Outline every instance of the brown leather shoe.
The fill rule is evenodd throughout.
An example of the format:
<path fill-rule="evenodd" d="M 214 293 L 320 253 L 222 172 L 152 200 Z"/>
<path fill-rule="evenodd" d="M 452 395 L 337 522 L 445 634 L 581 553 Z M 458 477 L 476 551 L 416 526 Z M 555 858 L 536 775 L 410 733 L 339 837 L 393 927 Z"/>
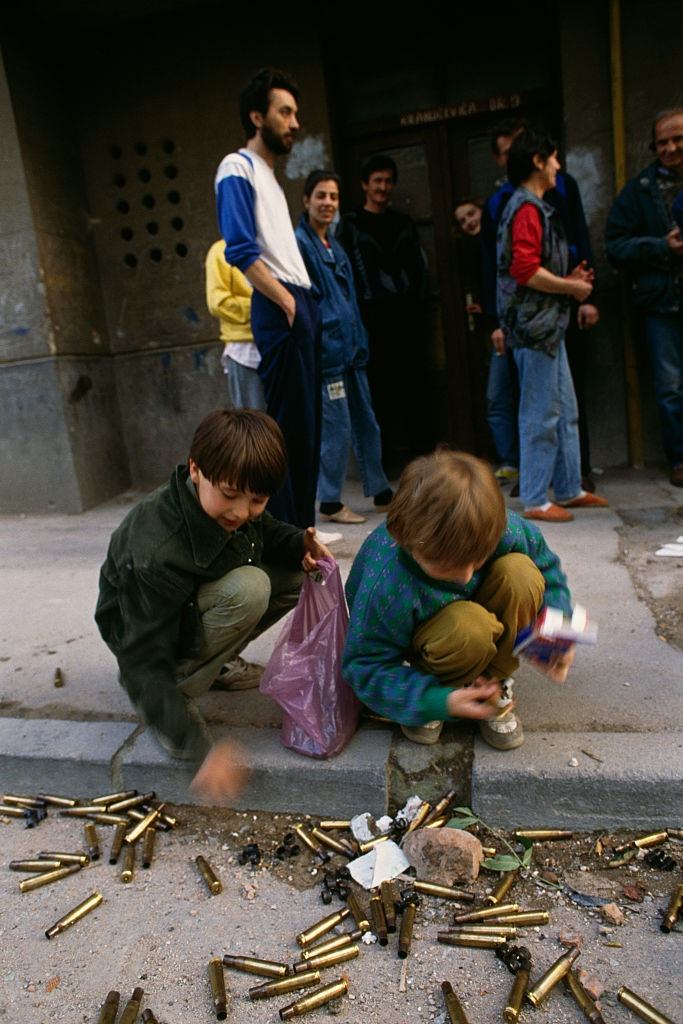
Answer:
<path fill-rule="evenodd" d="M 609 502 L 604 497 L 591 493 L 587 492 L 568 501 L 558 502 L 564 508 L 600 508 L 609 507 Z"/>
<path fill-rule="evenodd" d="M 524 518 L 546 522 L 557 523 L 572 521 L 575 517 L 557 504 L 551 504 L 546 510 L 540 507 L 527 509 L 521 513 Z"/>
<path fill-rule="evenodd" d="M 338 511 L 330 515 L 320 513 L 320 518 L 325 521 L 343 524 L 361 524 L 366 522 L 367 518 L 355 512 L 344 504 Z"/>

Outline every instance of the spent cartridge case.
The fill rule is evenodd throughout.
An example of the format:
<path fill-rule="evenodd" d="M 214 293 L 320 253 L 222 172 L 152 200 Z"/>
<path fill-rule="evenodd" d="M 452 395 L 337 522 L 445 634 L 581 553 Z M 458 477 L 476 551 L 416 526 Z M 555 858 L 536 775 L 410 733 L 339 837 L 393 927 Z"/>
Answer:
<path fill-rule="evenodd" d="M 395 933 L 397 929 L 396 918 L 395 895 L 391 881 L 382 881 L 380 891 L 388 933 Z"/>
<path fill-rule="evenodd" d="M 122 849 L 127 829 L 128 829 L 128 823 L 116 826 L 114 837 L 110 848 L 109 863 L 113 865 L 117 863 Z"/>
<path fill-rule="evenodd" d="M 444 816 L 447 809 L 455 797 L 456 791 L 454 790 L 450 790 L 436 803 L 425 819 L 425 825 L 431 823 L 436 819 L 442 816 Z"/>
<path fill-rule="evenodd" d="M 482 850 L 484 854 L 488 857 L 488 856 L 492 857 L 496 855 L 496 848 L 484 846 L 482 846 Z"/>
<path fill-rule="evenodd" d="M 507 938 L 503 935 L 492 935 L 463 932 L 458 933 L 448 931 L 437 933 L 437 939 L 438 943 L 454 946 L 488 949 L 496 949 L 504 947 L 507 942 Z"/>
<path fill-rule="evenodd" d="M 103 811 L 100 813 L 94 813 L 87 815 L 88 819 L 95 823 L 106 825 L 117 826 L 121 824 L 124 824 L 129 827 L 130 823 L 128 819 L 125 816 L 112 814 Z"/>
<path fill-rule="evenodd" d="M 97 1024 L 114 1024 L 118 1011 L 120 1000 L 120 993 L 112 989 L 107 995 L 99 1014 Z"/>
<path fill-rule="evenodd" d="M 365 842 L 359 842 L 358 846 L 360 853 L 366 853 L 382 843 L 388 841 L 389 837 L 388 835 L 381 835 Z"/>
<path fill-rule="evenodd" d="M 41 851 L 38 855 L 38 859 L 58 860 L 63 864 L 78 864 L 84 867 L 91 862 L 88 854 L 81 852 Z"/>
<path fill-rule="evenodd" d="M 503 915 L 517 915 L 520 909 L 519 905 L 515 903 L 508 903 L 491 907 L 483 908 L 454 916 L 455 923 L 462 923 L 473 922 L 490 918 L 497 918 Z"/>
<path fill-rule="evenodd" d="M 131 808 L 137 807 L 151 800 L 155 800 L 156 794 L 154 791 L 144 794 L 135 793 L 109 803 L 106 808 L 109 813 L 116 813 L 125 811 Z"/>
<path fill-rule="evenodd" d="M 66 865 L 23 880 L 19 884 L 19 888 L 22 893 L 30 892 L 36 889 L 60 880 L 80 871 L 82 865 Z"/>
<path fill-rule="evenodd" d="M 509 939 L 517 937 L 517 928 L 509 925 L 483 924 L 472 923 L 455 926 L 447 931 L 454 934 L 461 934 L 463 933 L 485 935 L 496 935 L 503 936 Z"/>
<path fill-rule="evenodd" d="M 348 842 L 341 840 L 329 835 L 322 830 L 313 827 L 311 834 L 318 842 L 334 852 L 347 857 L 355 857 L 355 851 Z"/>
<path fill-rule="evenodd" d="M 252 1001 L 270 998 L 302 988 L 314 986 L 320 983 L 321 977 L 318 970 L 308 970 L 305 972 L 255 986 L 249 989 L 249 996 Z"/>
<path fill-rule="evenodd" d="M 137 840 L 144 832 L 148 828 L 153 825 L 158 818 L 160 813 L 160 808 L 154 808 L 148 812 L 142 820 L 137 823 L 125 837 L 126 844 L 134 844 Z"/>
<path fill-rule="evenodd" d="M 451 1024 L 470 1024 L 463 1007 L 449 982 L 445 981 L 441 985 L 447 1012 Z"/>
<path fill-rule="evenodd" d="M 530 973 L 527 968 L 520 968 L 516 973 L 514 981 L 505 1008 L 504 1006 L 503 1015 L 508 1024 L 515 1024 L 519 1019 L 520 1014 L 526 994 L 529 982 Z"/>
<path fill-rule="evenodd" d="M 576 973 L 572 970 L 569 970 L 563 980 L 566 987 L 585 1016 L 593 1024 L 605 1024 L 600 1010 L 596 1006 L 594 1001 L 583 988 Z"/>
<path fill-rule="evenodd" d="M 29 872 L 44 873 L 50 870 L 59 868 L 63 866 L 62 862 L 56 859 L 49 860 L 43 859 L 37 859 L 35 860 L 17 860 L 9 862 L 9 869 L 13 871 L 22 872 Z"/>
<path fill-rule="evenodd" d="M 102 894 L 96 891 L 61 918 L 50 928 L 46 930 L 45 934 L 48 939 L 52 939 L 80 920 L 80 919 L 100 905 L 103 899 Z"/>
<path fill-rule="evenodd" d="M 145 1024 L 159 1024 L 159 1023 L 154 1013 L 150 1008 L 146 1008 L 142 1013 L 142 1019 Z"/>
<path fill-rule="evenodd" d="M 350 828 L 350 820 L 331 819 L 329 820 L 324 820 L 320 822 L 318 827 L 323 830 L 328 831 L 348 829 Z"/>
<path fill-rule="evenodd" d="M 673 1020 L 659 1011 L 648 1002 L 626 987 L 621 987 L 617 992 L 617 999 L 638 1016 L 649 1024 L 676 1024 Z"/>
<path fill-rule="evenodd" d="M 128 790 L 115 793 L 107 794 L 96 797 L 91 800 L 91 804 L 106 807 L 110 804 L 137 795 L 138 791 L 136 790 Z"/>
<path fill-rule="evenodd" d="M 131 844 L 124 847 L 123 861 L 120 874 L 120 878 L 123 883 L 130 883 L 134 880 L 135 864 L 135 846 Z"/>
<path fill-rule="evenodd" d="M 466 902 L 474 902 L 475 898 L 474 894 L 459 889 L 425 881 L 416 880 L 413 885 L 415 891 L 424 894 L 438 897 L 445 899 Z"/>
<path fill-rule="evenodd" d="M 222 890 L 222 883 L 207 860 L 201 854 L 195 858 L 195 862 L 211 894 L 214 895 L 219 894 Z"/>
<path fill-rule="evenodd" d="M 353 944 L 361 938 L 363 933 L 358 929 L 336 936 L 316 945 L 306 948 L 301 951 L 300 960 L 307 961 L 313 957 L 323 955 L 337 950 Z"/>
<path fill-rule="evenodd" d="M 179 823 L 179 819 L 162 809 L 159 816 L 159 827 L 163 830 L 176 828 Z M 166 805 L 160 805 L 160 807 L 164 807 Z"/>
<path fill-rule="evenodd" d="M 144 820 L 150 809 L 145 810 L 141 810 L 137 808 L 132 808 L 126 812 L 129 822 L 132 821 L 140 822 Z M 160 814 L 156 821 L 154 823 L 154 828 L 160 831 L 169 831 L 172 827 L 164 821 L 164 816 Z"/>
<path fill-rule="evenodd" d="M 46 801 L 40 798 L 19 795 L 5 794 L 2 799 L 5 804 L 28 808 L 36 808 L 41 809 L 46 806 Z"/>
<path fill-rule="evenodd" d="M 371 897 L 369 904 L 373 931 L 377 936 L 380 947 L 388 945 L 388 931 L 381 896 L 377 893 Z"/>
<path fill-rule="evenodd" d="M 424 802 L 419 809 L 414 817 L 410 822 L 406 830 L 406 834 L 407 834 L 423 826 L 432 809 L 431 804 Z"/>
<path fill-rule="evenodd" d="M 243 956 L 227 954 L 223 956 L 223 966 L 243 972 L 270 978 L 279 979 L 287 976 L 289 969 L 287 965 L 279 962 Z"/>
<path fill-rule="evenodd" d="M 325 917 L 295 937 L 299 946 L 304 947 L 311 945 L 316 939 L 330 931 L 350 915 L 351 911 L 347 906 Z"/>
<path fill-rule="evenodd" d="M 54 687 L 59 688 L 64 687 L 64 679 L 63 674 L 61 668 L 57 667 L 54 673 L 54 680 L 53 678 Z"/>
<path fill-rule="evenodd" d="M 214 957 L 209 962 L 208 971 L 214 1009 L 217 1020 L 225 1020 L 227 1016 L 227 997 L 223 967 L 222 961 L 220 957 Z"/>
<path fill-rule="evenodd" d="M 0 804 L 0 815 L 21 819 L 26 818 L 29 814 L 29 809 L 18 805 Z"/>
<path fill-rule="evenodd" d="M 303 1015 L 331 1001 L 344 995 L 348 992 L 348 981 L 345 977 L 324 986 L 308 996 L 302 998 L 279 1011 L 280 1019 L 286 1021 Z"/>
<path fill-rule="evenodd" d="M 156 834 L 156 830 L 153 826 L 145 830 L 142 853 L 142 866 L 145 870 L 150 868 L 153 860 Z"/>
<path fill-rule="evenodd" d="M 516 928 L 525 927 L 534 927 L 550 923 L 550 915 L 548 911 L 525 911 L 517 914 L 507 914 L 494 918 L 488 919 L 489 923 L 501 925 L 511 925 Z"/>
<path fill-rule="evenodd" d="M 293 970 L 295 974 L 302 974 L 309 970 L 321 970 L 354 959 L 358 956 L 360 951 L 358 946 L 354 944 L 345 946 L 332 952 L 312 957 L 307 961 L 300 962 L 293 965 Z"/>
<path fill-rule="evenodd" d="M 363 932 L 368 931 L 370 927 L 370 922 L 367 913 L 364 911 L 359 899 L 354 892 L 347 892 L 346 901 L 348 908 L 352 914 L 358 928 Z"/>
<path fill-rule="evenodd" d="M 398 951 L 398 957 L 403 960 L 408 956 L 412 940 L 412 936 L 417 907 L 414 903 L 409 903 L 405 908 L 402 915 L 399 934 Z"/>
<path fill-rule="evenodd" d="M 683 908 L 683 884 L 680 884 L 674 892 L 671 898 L 665 914 L 660 925 L 661 930 L 666 933 L 670 933 L 680 916 Z"/>
<path fill-rule="evenodd" d="M 513 832 L 514 837 L 520 839 L 528 839 L 539 842 L 570 839 L 573 838 L 573 832 L 569 830 L 553 829 L 518 829 Z"/>
<path fill-rule="evenodd" d="M 90 814 L 102 813 L 103 811 L 102 807 L 98 805 L 90 804 L 88 805 L 78 805 L 61 809 L 59 815 L 65 817 L 86 817 Z"/>
<path fill-rule="evenodd" d="M 518 876 L 518 871 L 511 871 L 505 873 L 497 886 L 492 893 L 486 896 L 484 902 L 489 905 L 498 905 L 502 902 L 503 898 L 514 884 Z"/>
<path fill-rule="evenodd" d="M 38 798 L 51 805 L 54 806 L 66 808 L 76 806 L 78 802 L 77 799 L 65 796 L 50 794 L 41 793 L 37 794 Z"/>
<path fill-rule="evenodd" d="M 429 828 L 430 829 L 443 827 L 447 822 L 449 820 L 448 815 L 443 815 L 436 818 L 434 818 L 426 822 L 423 826 L 425 828 Z"/>
<path fill-rule="evenodd" d="M 144 990 L 140 987 L 136 987 L 131 997 L 124 1008 L 123 1012 L 120 1019 L 119 1024 L 134 1024 L 138 1017 L 142 1000 L 144 995 Z"/>
<path fill-rule="evenodd" d="M 308 849 L 319 857 L 326 857 L 323 851 L 318 844 L 305 830 L 302 824 L 300 822 L 294 826 L 294 831 L 299 839 Z"/>
<path fill-rule="evenodd" d="M 636 839 L 633 844 L 636 848 L 646 848 L 662 844 L 668 840 L 668 832 L 665 830 L 654 833 L 647 834 Z"/>
<path fill-rule="evenodd" d="M 87 821 L 84 825 L 84 830 L 87 850 L 91 861 L 99 860 L 101 855 L 98 837 L 94 823 Z"/>
<path fill-rule="evenodd" d="M 683 829 L 679 828 L 667 828 L 667 833 L 669 837 L 678 840 L 683 840 Z"/>
<path fill-rule="evenodd" d="M 533 986 L 527 990 L 526 999 L 535 1007 L 539 1007 L 558 983 L 568 972 L 580 954 L 580 950 L 575 948 L 561 955 Z"/>

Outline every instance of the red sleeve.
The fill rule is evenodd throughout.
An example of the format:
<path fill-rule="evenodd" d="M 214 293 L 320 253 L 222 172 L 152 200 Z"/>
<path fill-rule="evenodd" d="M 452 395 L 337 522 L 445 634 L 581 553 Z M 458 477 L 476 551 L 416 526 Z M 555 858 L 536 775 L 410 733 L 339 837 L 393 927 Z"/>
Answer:
<path fill-rule="evenodd" d="M 525 203 L 514 216 L 512 223 L 512 259 L 510 269 L 511 276 L 516 280 L 518 284 L 525 285 L 541 266 L 542 238 L 542 224 L 540 212 L 532 203 Z"/>

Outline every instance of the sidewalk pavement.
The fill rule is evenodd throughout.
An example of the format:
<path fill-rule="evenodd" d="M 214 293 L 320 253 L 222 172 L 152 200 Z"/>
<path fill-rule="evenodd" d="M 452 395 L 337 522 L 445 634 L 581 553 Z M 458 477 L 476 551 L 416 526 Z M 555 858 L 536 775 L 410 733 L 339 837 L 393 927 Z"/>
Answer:
<path fill-rule="evenodd" d="M 600 629 L 598 646 L 580 650 L 568 683 L 558 687 L 523 665 L 518 674 L 516 696 L 527 739 L 519 750 L 503 754 L 486 747 L 467 724 L 448 725 L 439 744 L 422 748 L 403 739 L 397 728 L 367 719 L 342 755 L 330 761 L 309 760 L 284 749 L 279 742 L 279 709 L 256 691 L 209 695 L 199 703 L 213 730 L 238 738 L 252 776 L 239 806 L 252 809 L 294 811 L 345 817 L 365 808 L 377 813 L 415 791 L 428 799 L 452 787 L 489 823 L 506 826 L 599 828 L 616 826 L 643 827 L 682 824 L 683 792 L 683 652 L 669 640 L 680 639 L 683 604 L 683 558 L 655 558 L 654 550 L 683 533 L 682 497 L 658 471 L 613 471 L 600 478 L 600 491 L 610 499 L 611 509 L 578 512 L 574 523 L 543 527 L 549 543 L 561 556 L 576 601 L 586 605 Z M 115 660 L 99 638 L 93 619 L 99 569 L 112 531 L 139 495 L 129 494 L 81 515 L 7 516 L 0 519 L 0 787 L 4 790 L 106 791 L 134 787 L 155 788 L 170 802 L 191 802 L 189 769 L 162 754 L 142 727 L 117 680 Z M 338 527 L 344 538 L 333 547 L 344 577 L 363 538 L 381 521 L 351 481 L 344 497 L 355 510 L 368 513 L 368 524 Z M 245 657 L 265 663 L 278 632 L 277 625 L 247 648 Z M 57 666 L 65 676 L 63 689 L 53 686 Z"/>

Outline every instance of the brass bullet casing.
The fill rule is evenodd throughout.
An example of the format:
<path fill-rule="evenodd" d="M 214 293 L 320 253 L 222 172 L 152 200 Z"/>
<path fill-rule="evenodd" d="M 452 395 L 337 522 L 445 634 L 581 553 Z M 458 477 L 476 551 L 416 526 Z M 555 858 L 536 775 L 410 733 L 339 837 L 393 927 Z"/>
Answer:
<path fill-rule="evenodd" d="M 437 941 L 442 944 L 454 946 L 488 949 L 496 949 L 504 947 L 507 942 L 507 938 L 503 935 L 490 935 L 465 932 L 456 933 L 448 931 L 437 933 Z"/>
<path fill-rule="evenodd" d="M 67 817 L 86 817 L 90 814 L 104 813 L 102 807 L 98 805 L 90 804 L 88 805 L 80 805 L 64 808 L 59 812 L 60 816 Z"/>
<path fill-rule="evenodd" d="M 89 855 L 82 852 L 41 851 L 38 855 L 38 859 L 59 860 L 61 864 L 78 864 L 82 866 L 87 866 L 90 862 Z"/>
<path fill-rule="evenodd" d="M 509 903 L 476 910 L 457 915 L 453 918 L 455 923 L 463 923 L 480 921 L 484 921 L 489 918 L 497 918 L 503 915 L 516 915 L 520 909 L 519 905 L 515 903 Z"/>
<path fill-rule="evenodd" d="M 318 827 L 323 830 L 328 831 L 347 829 L 350 829 L 350 820 L 345 820 L 336 819 L 332 820 L 325 820 L 320 822 Z"/>
<path fill-rule="evenodd" d="M 300 822 L 294 826 L 294 831 L 299 839 L 308 849 L 319 857 L 326 857 L 323 851 L 317 843 L 305 830 L 302 824 Z"/>
<path fill-rule="evenodd" d="M 56 859 L 49 860 L 43 859 L 38 859 L 34 860 L 18 860 L 9 862 L 9 870 L 20 872 L 29 872 L 44 873 L 50 870 L 57 869 L 63 866 L 62 862 Z"/>
<path fill-rule="evenodd" d="M 106 808 L 110 804 L 137 795 L 138 791 L 136 790 L 128 790 L 115 793 L 107 794 L 93 798 L 90 802 L 94 805 L 100 805 Z"/>
<path fill-rule="evenodd" d="M 57 667 L 54 674 L 54 687 L 58 688 L 62 688 L 64 685 L 64 679 L 63 674 L 61 668 Z"/>
<path fill-rule="evenodd" d="M 430 829 L 443 827 L 449 819 L 447 815 L 442 815 L 442 816 L 432 819 L 427 822 L 423 826 L 424 828 L 428 828 Z"/>
<path fill-rule="evenodd" d="M 160 813 L 159 818 L 160 827 L 164 830 L 176 828 L 179 823 L 179 819 L 175 816 L 168 814 L 165 810 Z M 165 806 L 164 804 L 159 806 Z"/>
<path fill-rule="evenodd" d="M 153 860 L 156 831 L 155 827 L 151 827 L 146 830 L 144 836 L 142 854 L 142 866 L 145 870 L 150 868 Z"/>
<path fill-rule="evenodd" d="M 662 844 L 668 840 L 668 832 L 665 830 L 654 833 L 651 833 L 640 837 L 633 841 L 633 845 L 638 848 L 642 849 Z"/>
<path fill-rule="evenodd" d="M 518 829 L 513 832 L 514 837 L 520 839 L 528 839 L 540 842 L 569 839 L 573 838 L 574 831 L 557 829 Z"/>
<path fill-rule="evenodd" d="M 147 807 L 146 809 L 133 808 L 129 809 L 126 813 L 129 823 L 133 821 L 142 822 L 152 808 Z M 166 816 L 161 813 L 154 823 L 154 828 L 160 831 L 170 831 L 172 826 L 165 820 Z M 170 819 L 174 821 L 177 819 Z"/>
<path fill-rule="evenodd" d="M 126 796 L 107 804 L 107 811 L 110 813 L 117 813 L 126 811 L 131 808 L 137 807 L 156 798 L 156 793 L 153 791 L 148 793 L 142 794 L 136 793 Z"/>
<path fill-rule="evenodd" d="M 530 974 L 529 970 L 525 968 L 520 968 L 517 972 L 505 1007 L 503 1011 L 504 1020 L 510 1024 L 514 1024 L 518 1021 L 525 997 L 528 986 Z"/>
<path fill-rule="evenodd" d="M 419 809 L 415 816 L 409 824 L 406 830 L 406 835 L 411 832 L 421 827 L 425 822 L 432 810 L 431 804 L 424 802 Z"/>
<path fill-rule="evenodd" d="M 451 1024 L 470 1024 L 461 1003 L 449 982 L 444 981 L 441 986 L 444 997 L 447 1013 Z"/>
<path fill-rule="evenodd" d="M 142 1001 L 144 994 L 144 990 L 140 987 L 136 987 L 131 997 L 124 1008 L 124 1009 L 118 1024 L 135 1024 L 139 1014 Z"/>
<path fill-rule="evenodd" d="M 475 894 L 458 889 L 426 881 L 416 880 L 413 884 L 414 891 L 424 894 L 451 900 L 466 902 L 475 902 Z"/>
<path fill-rule="evenodd" d="M 580 950 L 575 948 L 561 955 L 543 975 L 527 992 L 526 999 L 535 1007 L 539 1007 L 558 983 L 568 972 L 580 954 Z"/>
<path fill-rule="evenodd" d="M 39 793 L 36 797 L 53 806 L 68 808 L 76 806 L 78 802 L 76 798 L 67 797 L 58 795 Z"/>
<path fill-rule="evenodd" d="M 295 974 L 299 975 L 309 970 L 321 970 L 354 959 L 358 956 L 360 951 L 358 945 L 347 945 L 330 953 L 325 954 L 312 957 L 307 961 L 300 962 L 293 965 L 293 970 Z"/>
<path fill-rule="evenodd" d="M 153 825 L 160 815 L 163 805 L 149 811 L 142 820 L 137 823 L 125 837 L 125 842 L 129 844 L 134 844 L 147 828 Z"/>
<path fill-rule="evenodd" d="M 593 1024 L 604 1024 L 604 1020 L 600 1011 L 596 1006 L 592 998 L 586 993 L 574 971 L 570 970 L 564 977 L 564 983 L 566 987 L 587 1019 Z"/>
<path fill-rule="evenodd" d="M 666 912 L 662 920 L 660 927 L 663 932 L 670 933 L 680 916 L 683 908 L 683 884 L 679 884 L 677 888 L 672 895 Z"/>
<path fill-rule="evenodd" d="M 211 894 L 215 895 L 222 892 L 222 884 L 218 877 L 209 863 L 201 854 L 195 858 L 195 862 Z"/>
<path fill-rule="evenodd" d="M 154 1013 L 150 1008 L 146 1008 L 142 1013 L 142 1019 L 145 1024 L 159 1024 L 159 1023 Z"/>
<path fill-rule="evenodd" d="M 617 992 L 617 999 L 638 1016 L 649 1024 L 676 1024 L 673 1020 L 663 1014 L 649 1003 L 635 993 L 631 990 L 625 987 L 621 987 Z"/>
<path fill-rule="evenodd" d="M 414 903 L 408 903 L 403 912 L 399 934 L 398 951 L 398 956 L 401 960 L 407 958 L 411 946 L 413 929 L 417 908 Z"/>
<path fill-rule="evenodd" d="M 324 831 L 314 827 L 311 831 L 311 836 L 328 848 L 334 852 L 347 857 L 355 857 L 355 852 L 349 843 L 335 838 L 325 833 Z"/>
<path fill-rule="evenodd" d="M 517 928 L 509 925 L 487 924 L 481 924 L 473 923 L 459 925 L 447 930 L 447 933 L 456 934 L 466 933 L 470 934 L 503 936 L 509 939 L 517 937 Z"/>
<path fill-rule="evenodd" d="M 382 900 L 387 929 L 388 933 L 395 933 L 397 929 L 396 918 L 395 895 L 391 881 L 382 881 L 380 888 L 380 892 Z"/>
<path fill-rule="evenodd" d="M 346 906 L 320 920 L 301 933 L 296 938 L 297 942 L 300 947 L 305 947 L 314 943 L 316 939 L 330 931 L 351 914 L 351 910 Z"/>
<path fill-rule="evenodd" d="M 123 883 L 129 883 L 133 881 L 135 870 L 135 846 L 131 844 L 124 847 L 123 861 L 120 874 L 120 878 Z"/>
<path fill-rule="evenodd" d="M 31 808 L 40 809 L 45 808 L 47 802 L 40 798 L 19 795 L 5 794 L 2 799 L 4 803 L 29 809 Z"/>
<path fill-rule="evenodd" d="M 124 824 L 128 827 L 130 827 L 130 823 L 126 816 L 111 814 L 103 811 L 100 813 L 94 813 L 87 815 L 88 819 L 94 823 L 113 826 Z"/>
<path fill-rule="evenodd" d="M 91 861 L 99 860 L 101 855 L 98 837 L 94 823 L 87 821 L 84 825 L 84 830 L 87 850 Z"/>
<path fill-rule="evenodd" d="M 308 971 L 275 981 L 264 983 L 249 989 L 249 997 L 253 1001 L 269 998 L 319 984 L 321 979 L 319 971 L 315 970 Z"/>
<path fill-rule="evenodd" d="M 208 970 L 214 1009 L 217 1020 L 225 1020 L 227 1016 L 227 997 L 223 967 L 222 961 L 220 957 L 214 957 L 209 961 Z"/>
<path fill-rule="evenodd" d="M 48 940 L 53 938 L 74 924 L 91 911 L 100 905 L 103 899 L 102 894 L 96 891 L 61 918 L 50 928 L 45 933 Z"/>
<path fill-rule="evenodd" d="M 324 986 L 310 995 L 303 998 L 279 1010 L 280 1020 L 285 1021 L 305 1014 L 331 1001 L 344 995 L 348 992 L 348 981 L 345 977 Z"/>
<path fill-rule="evenodd" d="M 436 804 L 426 817 L 425 822 L 425 826 L 435 822 L 433 821 L 444 815 L 448 821 L 448 815 L 444 814 L 455 797 L 457 791 L 453 790 L 449 790 Z"/>
<path fill-rule="evenodd" d="M 358 928 L 362 932 L 368 931 L 370 927 L 370 921 L 362 906 L 358 897 L 355 893 L 349 891 L 346 897 L 346 901 L 348 908 L 352 914 Z"/>
<path fill-rule="evenodd" d="M 97 1024 L 114 1024 L 118 1011 L 120 1000 L 120 993 L 112 989 L 108 994 L 103 1004 L 99 1014 Z"/>
<path fill-rule="evenodd" d="M 381 835 L 365 842 L 359 842 L 358 846 L 360 853 L 366 853 L 382 843 L 388 841 L 389 837 L 388 835 Z"/>
<path fill-rule="evenodd" d="M 275 979 L 287 977 L 289 969 L 287 965 L 279 962 L 249 957 L 227 954 L 223 956 L 223 966 L 237 970 L 242 972 Z"/>
<path fill-rule="evenodd" d="M 377 936 L 379 945 L 385 947 L 388 943 L 388 931 L 383 908 L 381 897 L 379 893 L 375 893 L 370 899 L 369 903 L 372 925 L 372 929 Z"/>
<path fill-rule="evenodd" d="M 668 837 L 678 840 L 683 840 L 683 829 L 677 828 L 667 828 L 667 833 Z"/>
<path fill-rule="evenodd" d="M 21 819 L 26 818 L 29 813 L 29 809 L 28 808 L 15 805 L 0 804 L 0 815 Z"/>
<path fill-rule="evenodd" d="M 81 865 L 68 865 L 42 873 L 21 881 L 19 887 L 22 893 L 30 892 L 36 889 L 60 880 L 81 870 Z"/>
<path fill-rule="evenodd" d="M 496 848 L 484 846 L 482 846 L 482 852 L 488 857 L 492 857 L 496 855 Z"/>
<path fill-rule="evenodd" d="M 318 944 L 302 950 L 299 958 L 303 961 L 307 961 L 314 957 L 323 955 L 351 945 L 355 943 L 361 938 L 363 933 L 358 929 L 351 932 L 343 933 Z"/>
<path fill-rule="evenodd" d="M 121 824 L 116 826 L 115 832 L 110 851 L 109 859 L 109 863 L 113 865 L 117 863 L 120 855 L 128 826 L 127 822 L 126 824 Z"/>
<path fill-rule="evenodd" d="M 504 874 L 499 883 L 492 893 L 486 896 L 484 902 L 489 905 L 499 905 L 503 898 L 514 884 L 517 879 L 519 873 L 518 869 Z"/>
<path fill-rule="evenodd" d="M 510 925 L 516 928 L 527 927 L 533 927 L 548 924 L 550 919 L 550 915 L 548 911 L 526 911 L 516 914 L 507 914 L 494 918 L 487 919 L 489 924 Z"/>

